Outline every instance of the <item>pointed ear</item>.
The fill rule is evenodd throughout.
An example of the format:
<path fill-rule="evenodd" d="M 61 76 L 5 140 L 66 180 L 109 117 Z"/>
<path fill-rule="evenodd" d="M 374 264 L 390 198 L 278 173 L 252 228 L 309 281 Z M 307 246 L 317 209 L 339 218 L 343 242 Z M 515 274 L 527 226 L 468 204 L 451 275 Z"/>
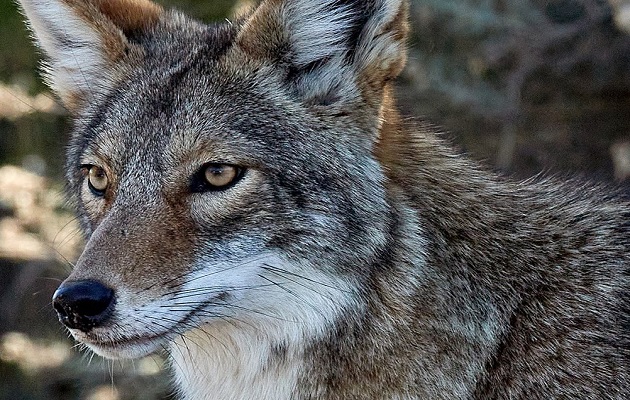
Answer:
<path fill-rule="evenodd" d="M 115 79 L 116 65 L 131 54 L 133 47 L 127 39 L 127 35 L 148 28 L 156 23 L 162 13 L 162 8 L 148 0 L 19 0 L 37 43 L 49 59 L 43 66 L 47 82 L 56 93 L 69 111 L 75 114 L 96 96 L 105 92 L 111 87 Z"/>
<path fill-rule="evenodd" d="M 272 60 L 285 69 L 287 80 L 292 82 L 299 96 L 307 103 L 328 104 L 350 99 L 358 93 L 363 95 L 364 100 L 381 102 L 384 85 L 400 73 L 406 61 L 406 46 L 408 5 L 406 0 L 265 0 L 243 25 L 237 41 L 241 48 L 250 56 Z"/>

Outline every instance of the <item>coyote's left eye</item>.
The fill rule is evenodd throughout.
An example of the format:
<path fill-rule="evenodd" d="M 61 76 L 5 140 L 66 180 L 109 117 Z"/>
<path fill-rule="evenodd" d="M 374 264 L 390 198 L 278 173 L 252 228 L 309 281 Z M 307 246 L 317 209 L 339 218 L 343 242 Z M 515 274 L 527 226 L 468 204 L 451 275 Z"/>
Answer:
<path fill-rule="evenodd" d="M 235 184 L 243 175 L 244 169 L 230 164 L 208 163 L 203 166 L 194 178 L 192 190 L 196 192 L 225 190 Z"/>
<path fill-rule="evenodd" d="M 90 189 L 95 195 L 100 196 L 104 196 L 105 192 L 109 185 L 109 181 L 104 169 L 100 167 L 92 165 L 93 166 L 86 166 L 83 168 L 87 168 L 87 177 L 88 185 Z"/>

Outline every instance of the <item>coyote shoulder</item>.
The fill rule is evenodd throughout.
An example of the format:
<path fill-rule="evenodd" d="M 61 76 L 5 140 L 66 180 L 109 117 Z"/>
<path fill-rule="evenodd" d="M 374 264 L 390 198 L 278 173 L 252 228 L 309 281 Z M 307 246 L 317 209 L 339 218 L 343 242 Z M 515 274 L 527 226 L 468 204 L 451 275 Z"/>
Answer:
<path fill-rule="evenodd" d="M 45 77 L 75 121 L 67 154 L 68 195 L 75 205 L 88 242 L 74 269 L 52 298 L 59 318 L 77 340 L 108 358 L 135 358 L 167 346 L 180 395 L 186 399 L 475 399 L 630 398 L 630 203 L 606 188 L 551 179 L 516 183 L 496 176 L 452 151 L 430 127 L 402 122 L 393 100 L 392 81 L 405 65 L 408 3 L 403 0 L 266 0 L 234 22 L 206 25 L 146 0 L 19 0 L 36 39 L 46 55 Z"/>

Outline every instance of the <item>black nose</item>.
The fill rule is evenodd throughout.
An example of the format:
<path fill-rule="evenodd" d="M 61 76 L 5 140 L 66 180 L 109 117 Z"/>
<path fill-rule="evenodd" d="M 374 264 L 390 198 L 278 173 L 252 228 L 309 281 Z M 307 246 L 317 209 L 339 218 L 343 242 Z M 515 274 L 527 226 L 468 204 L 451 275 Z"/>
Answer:
<path fill-rule="evenodd" d="M 114 291 L 100 283 L 96 281 L 86 280 L 63 283 L 53 295 L 53 305 L 61 322 L 68 327 L 74 329 L 78 329 L 84 332 L 88 332 L 93 328 L 101 325 L 106 322 L 111 315 L 114 309 Z"/>

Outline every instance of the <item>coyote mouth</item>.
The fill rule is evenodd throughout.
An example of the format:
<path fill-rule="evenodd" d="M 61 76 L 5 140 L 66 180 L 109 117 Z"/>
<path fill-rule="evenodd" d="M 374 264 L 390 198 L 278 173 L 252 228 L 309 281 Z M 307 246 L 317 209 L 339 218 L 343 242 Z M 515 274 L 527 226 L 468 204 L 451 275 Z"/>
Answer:
<path fill-rule="evenodd" d="M 145 345 L 155 342 L 160 341 L 164 341 L 168 335 L 168 332 L 163 334 L 154 335 L 146 336 L 136 336 L 136 337 L 107 340 L 100 339 L 94 340 L 86 340 L 84 343 L 95 346 L 106 348 L 120 348 L 132 346 Z"/>
<path fill-rule="evenodd" d="M 191 324 L 191 320 L 198 316 L 210 305 L 214 303 L 212 299 L 200 305 L 176 322 L 170 322 L 169 326 L 163 326 L 163 331 L 157 333 L 154 331 L 143 334 L 139 334 L 127 336 L 123 334 L 112 334 L 111 327 L 109 332 L 98 333 L 94 332 L 84 333 L 80 331 L 70 330 L 75 338 L 103 357 L 116 359 L 121 358 L 136 358 L 145 356 L 164 347 L 170 341 L 187 330 L 197 324 Z M 182 327 L 187 327 L 187 329 L 182 329 Z"/>
<path fill-rule="evenodd" d="M 109 339 L 105 337 L 100 337 L 92 334 L 88 335 L 74 334 L 75 338 L 96 353 L 104 357 L 112 359 L 126 359 L 142 357 L 160 349 L 170 338 L 174 333 L 167 331 L 163 333 L 141 336 L 125 337 L 113 339 Z"/>

